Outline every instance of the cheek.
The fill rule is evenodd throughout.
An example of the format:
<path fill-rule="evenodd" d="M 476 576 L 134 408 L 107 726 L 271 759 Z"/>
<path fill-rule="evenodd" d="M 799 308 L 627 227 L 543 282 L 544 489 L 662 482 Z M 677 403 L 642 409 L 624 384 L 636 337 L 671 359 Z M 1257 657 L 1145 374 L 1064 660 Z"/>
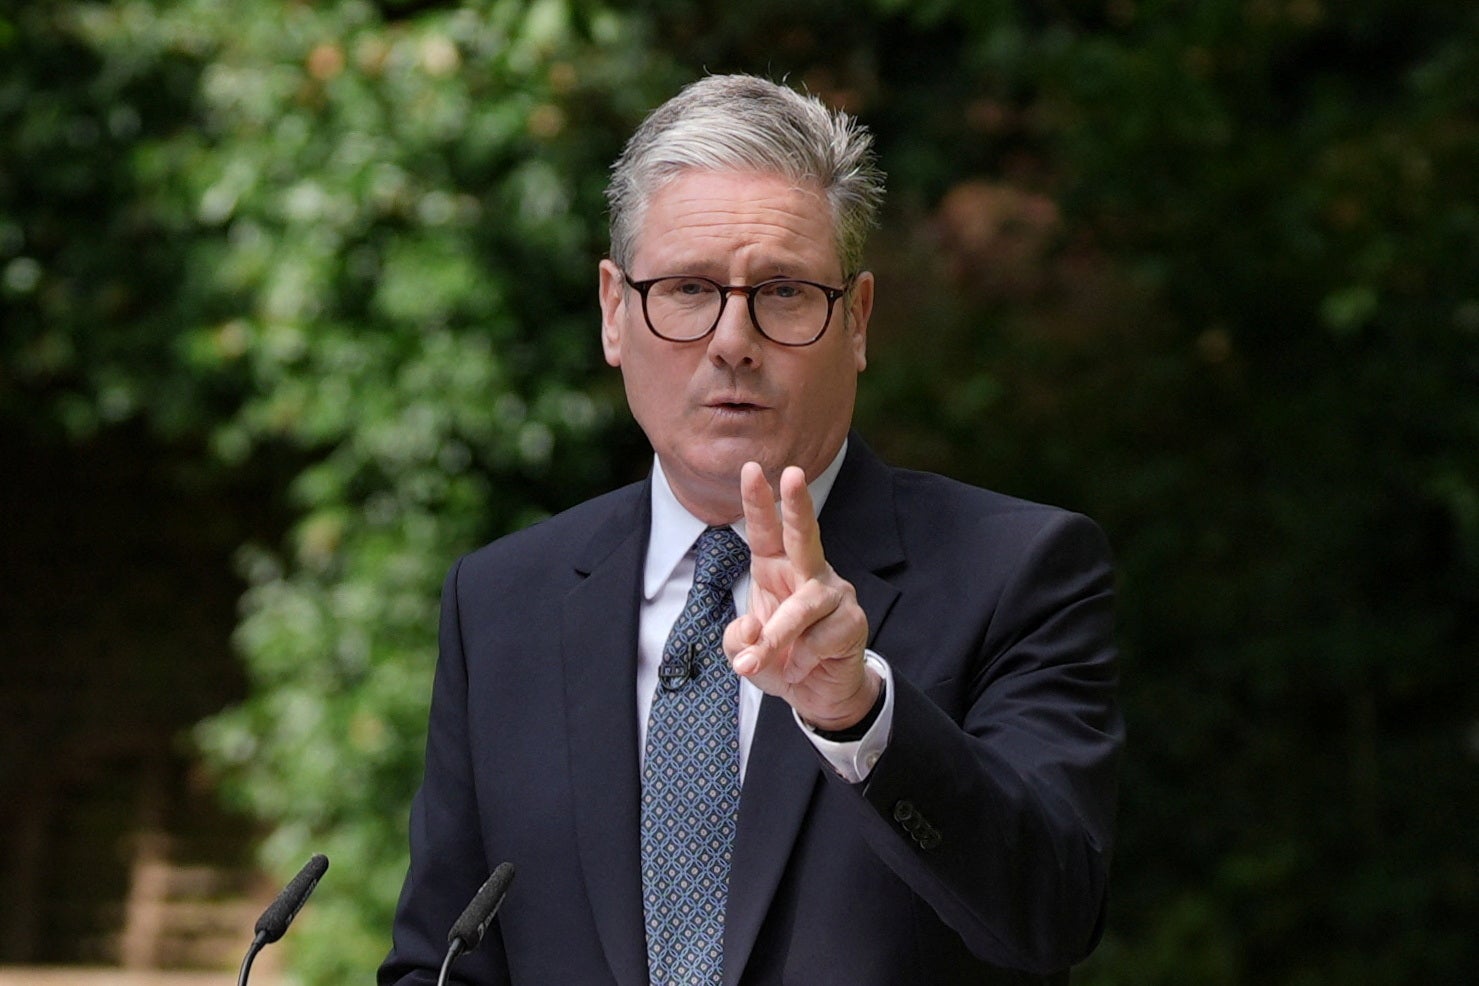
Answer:
<path fill-rule="evenodd" d="M 628 337 L 621 353 L 623 379 L 628 402 L 634 413 L 645 426 L 662 427 L 681 412 L 688 384 L 688 376 L 683 363 L 671 354 L 660 354 L 652 352 L 649 347 Z"/>
<path fill-rule="evenodd" d="M 849 345 L 833 353 L 826 363 L 808 375 L 798 388 L 806 407 L 802 423 L 808 427 L 828 427 L 835 423 L 835 419 L 849 417 L 855 398 L 857 376 L 856 353 Z"/>

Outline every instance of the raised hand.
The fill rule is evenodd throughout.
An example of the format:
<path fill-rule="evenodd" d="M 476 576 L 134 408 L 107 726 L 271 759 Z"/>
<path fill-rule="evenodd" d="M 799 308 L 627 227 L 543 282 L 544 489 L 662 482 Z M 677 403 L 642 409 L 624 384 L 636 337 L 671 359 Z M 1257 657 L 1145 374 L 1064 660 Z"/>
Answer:
<path fill-rule="evenodd" d="M 781 508 L 778 515 L 774 493 L 758 463 L 749 461 L 741 470 L 741 494 L 752 558 L 749 611 L 728 625 L 723 646 L 734 670 L 766 692 L 786 700 L 809 725 L 824 730 L 844 730 L 862 720 L 876 701 L 881 680 L 866 667 L 863 656 L 869 627 L 852 585 L 838 576 L 824 557 L 817 520 L 802 468 L 786 467 L 780 478 Z"/>

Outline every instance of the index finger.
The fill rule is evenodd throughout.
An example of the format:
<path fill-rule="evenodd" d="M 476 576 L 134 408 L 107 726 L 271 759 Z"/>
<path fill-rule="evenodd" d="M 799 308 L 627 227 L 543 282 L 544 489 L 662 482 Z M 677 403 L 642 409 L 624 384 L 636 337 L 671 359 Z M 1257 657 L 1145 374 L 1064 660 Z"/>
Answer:
<path fill-rule="evenodd" d="M 804 472 L 800 467 L 790 466 L 783 471 L 781 478 L 782 507 L 781 512 L 782 534 L 786 557 L 804 580 L 820 577 L 828 570 L 822 547 L 819 526 Z"/>
<path fill-rule="evenodd" d="M 774 493 L 764 475 L 763 468 L 755 461 L 745 463 L 741 471 L 741 490 L 742 506 L 746 524 L 746 536 L 753 556 L 779 556 L 784 552 L 784 546 L 780 520 L 778 515 Z"/>

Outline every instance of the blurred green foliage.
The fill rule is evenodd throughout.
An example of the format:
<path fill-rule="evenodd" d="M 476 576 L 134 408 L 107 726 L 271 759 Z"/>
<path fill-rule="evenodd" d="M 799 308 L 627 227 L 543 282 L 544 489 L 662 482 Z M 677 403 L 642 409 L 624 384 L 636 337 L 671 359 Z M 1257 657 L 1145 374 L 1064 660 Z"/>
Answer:
<path fill-rule="evenodd" d="M 1479 677 L 1479 87 L 1479 12 L 1449 2 L 1224 0 L 774 2 L 720 8 L 685 0 L 404 3 L 181 0 L 0 4 L 0 414 L 79 440 L 137 418 L 226 471 L 290 461 L 293 527 L 285 543 L 242 548 L 248 590 L 236 642 L 253 682 L 249 701 L 201 726 L 197 738 L 238 802 L 272 823 L 265 858 L 286 874 L 313 850 L 336 860 L 314 904 L 315 933 L 295 939 L 296 969 L 311 983 L 362 979 L 382 952 L 404 861 L 405 811 L 418 776 L 440 575 L 459 552 L 640 472 L 646 456 L 597 349 L 593 262 L 604 250 L 604 172 L 640 115 L 704 69 L 783 76 L 859 113 L 877 134 L 892 201 L 873 253 L 881 290 L 859 420 L 890 458 L 1086 511 L 1104 523 L 1120 554 L 1129 747 L 1110 931 L 1078 980 L 1092 984 L 1461 982 L 1479 966 Z"/>

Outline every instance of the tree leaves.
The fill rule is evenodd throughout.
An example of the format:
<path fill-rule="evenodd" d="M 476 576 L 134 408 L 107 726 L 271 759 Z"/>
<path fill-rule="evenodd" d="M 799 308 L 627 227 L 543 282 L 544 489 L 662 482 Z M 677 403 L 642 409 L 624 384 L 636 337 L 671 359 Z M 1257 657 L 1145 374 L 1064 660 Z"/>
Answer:
<path fill-rule="evenodd" d="M 897 461 L 1084 510 L 1103 522 L 1118 550 L 1130 748 L 1109 937 L 1080 977 L 1088 983 L 1450 981 L 1473 965 L 1475 760 L 1474 610 L 1479 579 L 1479 132 L 1474 123 L 1479 23 L 1462 5 L 1376 1 L 1349 8 L 1280 0 L 1039 5 L 881 0 L 847 8 L 765 0 L 725 11 L 676 0 L 611 7 L 588 0 L 63 2 L 0 4 L 0 415 L 79 440 L 137 418 L 180 447 L 210 448 L 212 470 L 287 470 L 294 521 L 282 543 L 242 546 L 238 564 L 248 586 L 236 642 L 252 681 L 250 698 L 196 733 L 234 798 L 273 825 L 263 852 L 286 875 L 312 850 L 336 859 L 312 910 L 318 933 L 293 940 L 298 970 L 313 983 L 365 978 L 381 953 L 404 863 L 406 806 L 419 773 L 440 575 L 459 553 L 641 471 L 648 454 L 622 411 L 619 381 L 600 366 L 592 266 L 604 248 L 602 189 L 610 162 L 643 113 L 701 71 L 747 70 L 801 84 L 859 113 L 877 134 L 892 204 L 871 254 L 880 289 L 859 413 L 865 435 Z"/>

